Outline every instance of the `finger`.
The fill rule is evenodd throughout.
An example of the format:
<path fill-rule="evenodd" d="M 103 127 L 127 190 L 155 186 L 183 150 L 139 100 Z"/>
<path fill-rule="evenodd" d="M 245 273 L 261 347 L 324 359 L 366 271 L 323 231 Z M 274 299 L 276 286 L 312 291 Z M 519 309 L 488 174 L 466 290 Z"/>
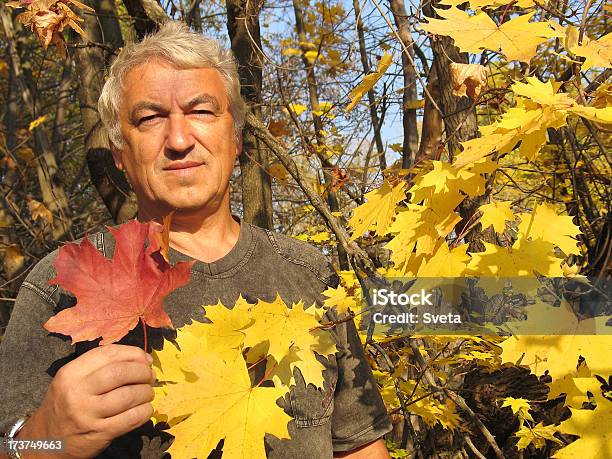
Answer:
<path fill-rule="evenodd" d="M 149 420 L 153 413 L 152 404 L 147 402 L 129 409 L 119 414 L 103 419 L 100 424 L 101 429 L 109 434 L 111 438 L 114 438 L 122 435 L 140 426 Z"/>
<path fill-rule="evenodd" d="M 141 362 L 148 365 L 150 361 L 150 356 L 141 349 L 137 347 L 117 344 L 100 346 L 93 349 L 80 356 L 65 366 L 71 366 L 76 373 L 83 375 L 88 375 L 113 362 L 124 362 L 128 361 L 135 362 Z"/>
<path fill-rule="evenodd" d="M 111 417 L 119 414 L 132 408 L 152 401 L 154 397 L 154 390 L 150 384 L 135 384 L 120 387 L 97 397 L 96 404 L 96 414 L 100 417 Z"/>
<path fill-rule="evenodd" d="M 155 372 L 149 365 L 139 362 L 124 361 L 120 362 L 111 363 L 102 368 L 98 369 L 87 378 L 88 392 L 94 395 L 100 395 L 111 391 L 119 387 L 132 384 L 152 384 L 155 380 Z"/>

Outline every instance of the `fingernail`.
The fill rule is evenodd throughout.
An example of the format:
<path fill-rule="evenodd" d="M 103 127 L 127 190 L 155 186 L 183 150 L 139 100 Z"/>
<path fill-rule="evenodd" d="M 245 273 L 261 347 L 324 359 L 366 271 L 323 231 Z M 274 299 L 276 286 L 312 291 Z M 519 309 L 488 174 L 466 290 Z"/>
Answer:
<path fill-rule="evenodd" d="M 153 358 L 151 354 L 147 354 L 147 359 L 149 363 L 152 363 L 153 362 Z"/>

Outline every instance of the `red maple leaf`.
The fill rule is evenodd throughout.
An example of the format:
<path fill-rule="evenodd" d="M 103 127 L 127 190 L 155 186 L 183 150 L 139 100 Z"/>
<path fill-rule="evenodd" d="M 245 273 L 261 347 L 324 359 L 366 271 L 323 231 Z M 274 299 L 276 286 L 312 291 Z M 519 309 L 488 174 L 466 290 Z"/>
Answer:
<path fill-rule="evenodd" d="M 49 283 L 59 285 L 77 296 L 77 305 L 61 311 L 46 322 L 43 327 L 49 331 L 71 336 L 73 344 L 80 341 L 93 340 L 102 336 L 101 345 L 110 344 L 118 341 L 137 325 L 140 319 L 145 326 L 173 328 L 171 320 L 163 308 L 163 300 L 166 295 L 189 282 L 192 262 L 180 262 L 171 267 L 159 254 L 161 248 L 153 233 L 159 232 L 161 228 L 133 220 L 116 228 L 109 228 L 115 239 L 115 252 L 112 261 L 101 254 L 86 237 L 80 245 L 72 243 L 61 247 L 54 264 L 57 274 Z M 144 247 L 148 235 L 149 245 Z"/>

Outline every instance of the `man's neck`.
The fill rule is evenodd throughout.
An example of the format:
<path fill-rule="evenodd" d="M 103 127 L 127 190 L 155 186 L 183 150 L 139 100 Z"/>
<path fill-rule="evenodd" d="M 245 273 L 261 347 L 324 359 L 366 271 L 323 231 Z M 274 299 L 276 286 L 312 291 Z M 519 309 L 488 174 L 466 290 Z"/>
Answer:
<path fill-rule="evenodd" d="M 204 216 L 200 214 L 184 214 L 177 211 L 173 214 L 169 236 L 170 240 L 170 247 L 197 260 L 210 263 L 220 259 L 230 252 L 237 242 L 240 234 L 240 224 L 233 219 L 228 206 L 224 211 L 220 211 Z M 143 215 L 138 216 L 142 219 L 150 220 Z"/>
<path fill-rule="evenodd" d="M 186 222 L 181 221 L 180 217 L 173 219 L 173 222 L 170 233 L 170 246 L 179 251 L 198 260 L 209 263 L 217 260 L 221 258 L 231 251 L 238 241 L 240 230 L 240 225 L 232 217 L 229 210 L 225 214 L 216 218 L 207 218 L 194 228 L 194 225 L 185 225 Z"/>

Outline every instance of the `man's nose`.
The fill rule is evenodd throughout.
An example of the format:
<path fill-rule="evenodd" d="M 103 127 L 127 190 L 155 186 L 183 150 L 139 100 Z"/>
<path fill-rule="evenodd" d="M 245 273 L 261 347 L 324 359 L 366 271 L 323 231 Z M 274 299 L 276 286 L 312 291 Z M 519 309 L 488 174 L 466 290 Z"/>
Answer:
<path fill-rule="evenodd" d="M 187 118 L 182 114 L 171 114 L 167 123 L 168 129 L 166 141 L 166 147 L 174 152 L 185 153 L 193 147 L 195 143 L 195 139 L 191 130 L 191 126 Z"/>

